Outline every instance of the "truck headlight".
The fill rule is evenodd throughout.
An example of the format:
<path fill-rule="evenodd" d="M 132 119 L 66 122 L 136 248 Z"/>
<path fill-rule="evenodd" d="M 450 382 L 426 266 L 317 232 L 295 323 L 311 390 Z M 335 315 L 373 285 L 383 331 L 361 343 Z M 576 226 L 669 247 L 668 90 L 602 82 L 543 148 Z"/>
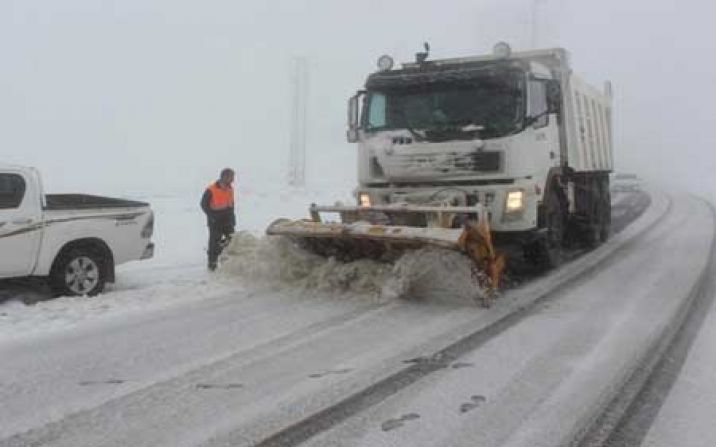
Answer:
<path fill-rule="evenodd" d="M 371 199 L 368 193 L 360 193 L 359 196 L 359 203 L 361 207 L 370 207 L 371 205 Z"/>
<path fill-rule="evenodd" d="M 506 205 L 506 210 L 509 214 L 509 212 L 517 212 L 523 210 L 524 206 L 524 191 L 510 191 L 507 196 Z"/>

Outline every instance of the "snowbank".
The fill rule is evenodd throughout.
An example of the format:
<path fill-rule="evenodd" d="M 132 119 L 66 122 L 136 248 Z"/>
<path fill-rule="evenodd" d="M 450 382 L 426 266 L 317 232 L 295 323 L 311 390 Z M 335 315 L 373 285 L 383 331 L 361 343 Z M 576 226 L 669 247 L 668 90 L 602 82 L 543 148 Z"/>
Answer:
<path fill-rule="evenodd" d="M 340 262 L 333 258 L 325 258 L 304 250 L 288 238 L 280 237 L 257 237 L 248 232 L 241 232 L 236 235 L 222 257 L 221 274 L 227 278 L 236 278 L 278 289 L 286 288 L 321 291 L 342 296 L 352 295 L 380 302 L 388 301 L 400 298 L 464 304 L 479 302 L 483 292 L 477 286 L 472 274 L 471 261 L 460 253 L 444 249 L 428 248 L 406 252 L 394 264 L 370 259 L 362 259 L 350 262 Z"/>
<path fill-rule="evenodd" d="M 17 284 L 0 291 L 0 342 L 104 321 L 108 318 L 127 318 L 134 314 L 230 295 L 238 298 L 258 289 L 297 291 L 312 294 L 321 293 L 339 299 L 354 299 L 381 302 L 404 298 L 473 304 L 480 294 L 470 276 L 470 262 L 459 253 L 439 250 L 423 250 L 407 253 L 394 264 L 365 260 L 343 263 L 306 252 L 287 240 L 260 236 L 270 222 L 279 217 L 295 219 L 307 217 L 309 203 L 333 203 L 337 200 L 348 201 L 349 191 L 316 187 L 296 191 L 275 186 L 271 188 L 240 188 L 238 223 L 241 230 L 227 249 L 220 272 L 212 274 L 206 271 L 206 252 L 207 232 L 205 219 L 198 206 L 201 188 L 191 193 L 154 195 L 140 198 L 151 202 L 156 215 L 156 230 L 153 238 L 157 246 L 155 259 L 118 266 L 116 283 L 109 286 L 104 294 L 93 298 L 80 297 L 49 300 L 49 291 L 39 283 Z"/>

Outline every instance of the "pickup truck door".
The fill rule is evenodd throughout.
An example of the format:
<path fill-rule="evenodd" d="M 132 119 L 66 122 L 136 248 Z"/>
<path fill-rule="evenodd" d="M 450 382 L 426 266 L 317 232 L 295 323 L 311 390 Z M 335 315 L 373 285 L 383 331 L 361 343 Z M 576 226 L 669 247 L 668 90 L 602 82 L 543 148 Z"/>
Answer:
<path fill-rule="evenodd" d="M 42 219 L 41 194 L 37 180 L 22 172 L 0 171 L 0 278 L 7 277 L 25 276 L 31 274 L 34 268 L 42 233 Z"/>

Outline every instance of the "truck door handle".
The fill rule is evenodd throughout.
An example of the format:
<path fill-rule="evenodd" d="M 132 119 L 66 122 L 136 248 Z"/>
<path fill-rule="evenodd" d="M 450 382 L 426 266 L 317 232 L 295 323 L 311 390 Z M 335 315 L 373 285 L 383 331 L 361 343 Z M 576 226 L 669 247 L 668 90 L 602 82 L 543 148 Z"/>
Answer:
<path fill-rule="evenodd" d="M 20 225 L 29 224 L 33 222 L 33 219 L 29 218 L 27 219 L 21 219 L 13 220 L 12 223 L 16 225 Z"/>

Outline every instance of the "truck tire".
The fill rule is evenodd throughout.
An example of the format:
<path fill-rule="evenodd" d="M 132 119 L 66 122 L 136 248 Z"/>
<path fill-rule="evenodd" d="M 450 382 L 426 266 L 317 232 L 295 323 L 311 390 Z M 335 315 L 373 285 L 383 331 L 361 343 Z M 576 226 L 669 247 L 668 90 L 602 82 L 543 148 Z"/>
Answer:
<path fill-rule="evenodd" d="M 98 251 L 84 247 L 70 249 L 61 253 L 53 266 L 49 280 L 51 290 L 55 296 L 95 296 L 103 291 L 107 280 L 106 260 Z"/>
<path fill-rule="evenodd" d="M 555 190 L 549 196 L 546 219 L 547 229 L 547 235 L 544 241 L 545 247 L 545 267 L 554 268 L 562 264 L 563 260 L 563 247 L 566 230 L 566 211 L 562 201 Z"/>
<path fill-rule="evenodd" d="M 589 205 L 588 207 L 589 211 L 587 215 L 588 221 L 584 224 L 582 240 L 586 248 L 595 248 L 603 241 L 602 236 L 605 226 L 605 192 L 602 185 L 603 181 L 599 178 L 593 178 L 589 189 L 588 200 Z"/>
<path fill-rule="evenodd" d="M 602 224 L 600 230 L 600 240 L 603 242 L 607 241 L 611 233 L 611 194 L 609 186 L 609 180 L 607 177 L 602 183 L 602 196 L 603 202 L 602 211 L 603 213 L 601 221 Z"/>
<path fill-rule="evenodd" d="M 541 269 L 545 270 L 558 267 L 563 261 L 563 247 L 566 230 L 565 208 L 556 190 L 549 194 L 545 203 L 546 207 L 545 216 L 545 226 L 546 232 L 545 237 L 535 242 L 524 248 L 525 257 L 527 261 Z"/>

